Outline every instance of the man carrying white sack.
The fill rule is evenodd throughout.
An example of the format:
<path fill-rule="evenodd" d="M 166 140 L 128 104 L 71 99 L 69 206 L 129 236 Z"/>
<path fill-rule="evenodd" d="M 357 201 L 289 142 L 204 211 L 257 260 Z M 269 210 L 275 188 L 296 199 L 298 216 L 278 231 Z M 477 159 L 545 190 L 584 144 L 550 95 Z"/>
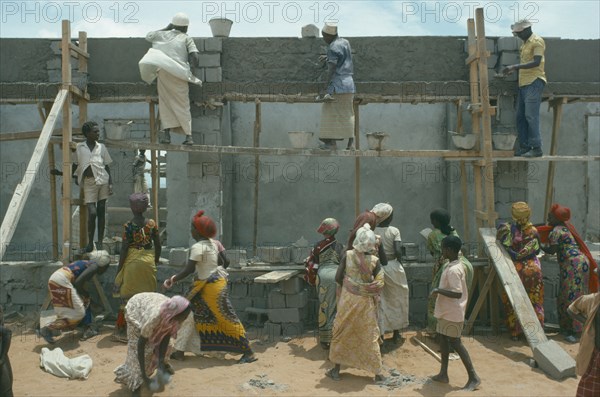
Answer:
<path fill-rule="evenodd" d="M 186 34 L 189 26 L 189 19 L 184 13 L 177 13 L 167 27 L 161 30 L 151 32 L 147 34 L 146 40 L 152 43 L 152 47 L 139 62 L 140 71 L 142 79 L 149 84 L 157 77 L 157 83 L 159 102 L 159 110 L 163 134 L 160 143 L 171 143 L 170 132 L 182 133 L 186 135 L 183 145 L 193 145 L 188 82 L 201 85 L 202 81 L 193 75 L 190 68 L 190 63 L 197 68 L 199 64 L 199 52 L 192 38 Z"/>

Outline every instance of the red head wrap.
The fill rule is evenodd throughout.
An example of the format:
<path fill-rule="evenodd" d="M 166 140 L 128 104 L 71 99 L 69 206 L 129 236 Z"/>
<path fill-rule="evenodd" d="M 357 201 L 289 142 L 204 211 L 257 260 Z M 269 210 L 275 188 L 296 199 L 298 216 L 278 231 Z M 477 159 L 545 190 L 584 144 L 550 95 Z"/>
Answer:
<path fill-rule="evenodd" d="M 215 237 L 217 231 L 215 222 L 209 217 L 204 215 L 204 211 L 201 210 L 193 217 L 192 222 L 194 226 L 198 233 L 204 237 L 209 238 Z"/>
<path fill-rule="evenodd" d="M 554 215 L 557 220 L 564 222 L 569 221 L 571 216 L 570 210 L 568 207 L 564 207 L 558 204 L 553 204 L 551 207 L 550 212 Z"/>

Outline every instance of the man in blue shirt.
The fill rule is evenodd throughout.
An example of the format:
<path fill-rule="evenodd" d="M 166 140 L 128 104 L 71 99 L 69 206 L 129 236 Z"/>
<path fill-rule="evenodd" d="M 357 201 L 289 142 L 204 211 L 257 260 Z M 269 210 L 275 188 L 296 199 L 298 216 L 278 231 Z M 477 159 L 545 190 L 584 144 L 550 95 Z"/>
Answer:
<path fill-rule="evenodd" d="M 337 25 L 330 23 L 325 23 L 322 32 L 324 41 L 328 44 L 326 59 L 328 70 L 328 77 L 326 85 L 327 94 L 317 99 L 323 102 L 319 139 L 325 144 L 321 148 L 336 150 L 336 140 L 348 139 L 347 151 L 353 148 L 355 119 L 353 107 L 353 101 L 355 90 L 353 78 L 353 65 L 350 45 L 348 41 L 338 36 Z"/>

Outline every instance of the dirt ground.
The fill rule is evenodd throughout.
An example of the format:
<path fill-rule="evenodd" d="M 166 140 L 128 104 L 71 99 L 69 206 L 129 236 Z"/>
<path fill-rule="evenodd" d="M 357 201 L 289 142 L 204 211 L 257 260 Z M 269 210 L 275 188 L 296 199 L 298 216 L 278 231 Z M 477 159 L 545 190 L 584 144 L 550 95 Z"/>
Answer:
<path fill-rule="evenodd" d="M 301 337 L 269 342 L 257 330 L 249 329 L 248 333 L 259 360 L 249 364 L 237 364 L 238 355 L 216 354 L 196 356 L 187 353 L 184 361 L 172 361 L 176 373 L 164 392 L 155 394 L 161 396 L 330 396 L 338 395 L 405 396 L 575 396 L 578 379 L 570 378 L 559 381 L 551 379 L 540 370 L 529 366 L 531 351 L 525 342 L 514 342 L 505 335 L 500 337 L 482 336 L 463 339 L 483 384 L 474 392 L 465 392 L 459 389 L 466 383 L 467 374 L 460 360 L 451 360 L 449 370 L 450 384 L 438 384 L 427 379 L 439 370 L 439 362 L 411 339 L 421 333 L 414 331 L 404 332 L 405 341 L 398 346 L 386 341 L 384 363 L 389 380 L 386 385 L 375 385 L 372 374 L 359 370 L 342 367 L 341 381 L 334 381 L 324 375 L 332 365 L 311 331 Z M 14 375 L 13 389 L 16 396 L 129 396 L 129 392 L 122 386 L 114 382 L 113 369 L 125 361 L 126 345 L 112 340 L 110 327 L 103 327 L 99 336 L 85 341 L 79 341 L 79 332 L 68 333 L 61 336 L 55 346 L 63 349 L 67 357 L 73 358 L 86 353 L 93 358 L 93 368 L 87 380 L 69 380 L 51 375 L 39 367 L 41 349 L 47 345 L 31 331 L 13 325 L 13 339 L 9 355 Z M 575 357 L 578 345 L 566 344 L 559 335 L 548 335 L 561 345 L 571 356 Z M 431 339 L 423 338 L 429 347 L 437 351 L 437 346 Z M 144 391 L 143 396 L 150 396 L 149 391 Z"/>

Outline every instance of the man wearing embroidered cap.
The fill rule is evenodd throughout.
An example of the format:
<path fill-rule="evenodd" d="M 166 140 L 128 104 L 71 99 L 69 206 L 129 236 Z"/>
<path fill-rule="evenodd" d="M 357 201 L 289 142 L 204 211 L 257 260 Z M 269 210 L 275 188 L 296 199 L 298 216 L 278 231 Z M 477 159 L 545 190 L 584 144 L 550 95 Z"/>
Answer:
<path fill-rule="evenodd" d="M 524 42 L 520 50 L 520 63 L 508 66 L 503 70 L 503 74 L 509 74 L 515 71 L 519 70 L 519 86 L 516 118 L 519 145 L 514 154 L 515 156 L 530 157 L 539 157 L 543 155 L 539 121 L 539 111 L 544 87 L 547 81 L 544 69 L 545 63 L 545 42 L 540 36 L 533 34 L 530 20 L 521 20 L 511 26 L 512 32 Z"/>
<path fill-rule="evenodd" d="M 323 103 L 319 138 L 324 144 L 323 149 L 336 149 L 336 140 L 348 139 L 347 149 L 353 149 L 355 115 L 354 117 L 353 102 L 355 90 L 353 78 L 353 65 L 350 45 L 347 40 L 339 37 L 337 25 L 327 21 L 322 29 L 323 39 L 328 44 L 327 53 L 325 59 L 328 70 L 328 76 L 326 84 L 326 92 L 324 96 L 320 95 L 317 100 Z"/>
<path fill-rule="evenodd" d="M 177 13 L 172 19 L 171 23 L 164 29 L 147 33 L 146 40 L 152 43 L 152 47 L 140 62 L 140 70 L 143 80 L 149 83 L 157 77 L 157 85 L 159 100 L 159 109 L 163 134 L 161 138 L 161 143 L 170 143 L 170 131 L 187 135 L 183 144 L 193 145 L 188 82 L 200 85 L 202 82 L 193 75 L 190 68 L 190 63 L 197 67 L 199 63 L 199 52 L 192 38 L 186 34 L 189 26 L 189 19 L 184 13 Z"/>

